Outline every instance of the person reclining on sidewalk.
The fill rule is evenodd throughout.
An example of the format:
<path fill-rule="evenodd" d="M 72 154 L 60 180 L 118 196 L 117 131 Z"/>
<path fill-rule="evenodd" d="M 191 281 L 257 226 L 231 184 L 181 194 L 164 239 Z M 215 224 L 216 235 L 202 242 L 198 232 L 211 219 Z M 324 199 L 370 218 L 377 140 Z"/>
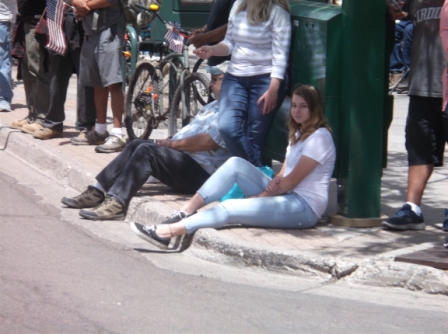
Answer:
<path fill-rule="evenodd" d="M 219 97 L 222 80 L 227 69 L 228 62 L 223 63 L 209 68 L 212 78 L 210 86 L 216 100 L 200 109 L 193 122 L 181 129 L 172 139 L 158 140 L 156 144 L 145 140 L 134 140 L 107 166 L 96 177 L 98 183 L 94 186 L 89 186 L 83 193 L 73 198 L 64 197 L 61 202 L 71 208 L 81 208 L 80 215 L 86 219 L 97 220 L 124 220 L 126 211 L 131 199 L 143 185 L 150 175 L 155 177 L 165 184 L 180 192 L 195 193 L 210 176 L 216 170 L 231 156 L 225 147 L 224 142 L 219 133 L 217 123 L 218 119 Z"/>
<path fill-rule="evenodd" d="M 314 226 L 326 209 L 328 201 L 328 189 L 336 158 L 334 142 L 324 115 L 322 102 L 319 92 L 313 86 L 301 86 L 293 92 L 289 122 L 289 143 L 284 164 L 278 175 L 272 179 L 246 160 L 233 156 L 207 180 L 190 201 L 160 225 L 143 225 L 136 222 L 130 222 L 132 230 L 141 238 L 165 250 L 169 245 L 171 237 L 193 233 L 200 228 L 217 228 L 229 223 L 240 223 L 244 225 L 268 228 L 309 228 Z M 248 198 L 244 199 L 230 199 L 205 211 L 195 214 L 197 210 L 208 204 L 218 200 L 230 190 L 234 183 L 238 184 Z"/>

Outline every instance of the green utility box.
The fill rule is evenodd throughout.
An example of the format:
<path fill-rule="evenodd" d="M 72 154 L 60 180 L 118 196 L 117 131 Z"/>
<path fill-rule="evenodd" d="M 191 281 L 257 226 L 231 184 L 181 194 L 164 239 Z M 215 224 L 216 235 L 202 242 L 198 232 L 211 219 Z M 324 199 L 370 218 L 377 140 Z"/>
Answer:
<path fill-rule="evenodd" d="M 290 0 L 292 25 L 292 33 L 290 53 L 290 85 L 291 89 L 298 84 L 306 84 L 315 86 L 319 89 L 325 100 L 325 112 L 331 125 L 336 142 L 338 137 L 340 96 L 340 62 L 341 14 L 341 7 L 327 4 L 306 1 Z M 285 122 L 288 118 L 290 99 L 286 99 L 278 113 L 266 143 L 264 155 L 275 160 L 283 160 L 287 144 L 287 130 Z"/>
<path fill-rule="evenodd" d="M 295 0 L 290 2 L 291 8 L 292 30 L 292 39 L 290 53 L 291 88 L 298 84 L 309 84 L 318 88 L 323 96 L 325 105 L 325 113 L 333 130 L 336 146 L 338 146 L 339 128 L 340 88 L 340 63 L 341 19 L 342 13 L 340 6 L 304 1 Z"/>
<path fill-rule="evenodd" d="M 180 24 L 183 29 L 189 30 L 195 28 L 199 28 L 203 26 L 207 23 L 211 4 L 214 0 L 161 0 L 160 14 L 163 19 L 168 22 L 176 22 Z M 163 40 L 163 37 L 166 32 L 166 28 L 162 22 L 156 18 L 152 23 L 151 32 L 152 39 L 157 40 Z"/>

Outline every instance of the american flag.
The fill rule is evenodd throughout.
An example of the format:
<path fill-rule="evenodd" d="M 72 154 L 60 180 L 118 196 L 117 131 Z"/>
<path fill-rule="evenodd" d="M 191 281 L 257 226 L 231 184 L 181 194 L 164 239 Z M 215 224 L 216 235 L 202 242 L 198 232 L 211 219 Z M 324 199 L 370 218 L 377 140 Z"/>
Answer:
<path fill-rule="evenodd" d="M 169 43 L 169 48 L 174 51 L 182 54 L 184 42 L 185 37 L 181 35 L 170 29 L 168 29 L 164 36 L 164 37 Z M 170 25 L 176 26 L 176 23 L 172 24 L 170 21 Z"/>
<path fill-rule="evenodd" d="M 64 56 L 67 50 L 67 45 L 64 34 L 63 30 L 64 16 L 65 10 L 69 7 L 61 0 L 46 0 L 47 7 L 46 16 L 47 14 L 48 33 L 49 31 L 48 42 L 46 48 L 55 52 Z"/>

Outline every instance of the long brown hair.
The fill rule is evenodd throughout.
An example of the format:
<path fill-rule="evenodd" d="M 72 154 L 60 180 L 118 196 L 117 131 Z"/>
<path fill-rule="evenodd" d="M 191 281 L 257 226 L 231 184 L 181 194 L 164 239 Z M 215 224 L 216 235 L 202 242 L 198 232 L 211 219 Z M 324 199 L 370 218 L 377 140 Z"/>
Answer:
<path fill-rule="evenodd" d="M 289 139 L 292 145 L 296 144 L 299 141 L 303 141 L 318 129 L 323 127 L 331 131 L 331 130 L 323 111 L 323 103 L 322 98 L 318 90 L 314 86 L 306 85 L 301 85 L 294 89 L 293 95 L 301 96 L 304 99 L 308 106 L 309 114 L 309 119 L 304 124 L 300 124 L 295 121 L 290 113 L 288 122 L 289 134 Z M 298 138 L 296 135 L 299 130 L 300 135 Z"/>
<path fill-rule="evenodd" d="M 255 24 L 267 21 L 270 16 L 272 8 L 272 4 L 277 4 L 288 12 L 290 12 L 289 0 L 242 0 L 239 6 L 236 11 L 236 15 L 237 14 L 242 11 L 247 10 L 247 19 L 250 24 Z"/>

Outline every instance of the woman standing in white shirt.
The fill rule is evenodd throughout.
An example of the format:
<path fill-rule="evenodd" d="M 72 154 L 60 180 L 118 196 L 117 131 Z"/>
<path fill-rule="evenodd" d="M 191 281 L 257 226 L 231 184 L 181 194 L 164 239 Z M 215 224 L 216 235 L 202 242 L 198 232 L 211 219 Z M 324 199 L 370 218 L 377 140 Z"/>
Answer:
<path fill-rule="evenodd" d="M 257 166 L 262 166 L 261 162 L 263 147 L 275 114 L 283 99 L 285 91 L 285 81 L 289 52 L 291 33 L 291 23 L 288 0 L 237 0 L 233 5 L 229 18 L 227 32 L 224 40 L 215 46 L 204 46 L 194 51 L 196 55 L 204 59 L 214 56 L 220 56 L 231 55 L 231 62 L 222 84 L 220 109 L 219 114 L 219 129 L 228 149 L 232 155 L 242 158 Z"/>
<path fill-rule="evenodd" d="M 231 158 L 209 178 L 193 197 L 180 210 L 172 214 L 170 218 L 161 225 L 144 225 L 131 221 L 131 228 L 141 238 L 161 248 L 167 248 L 172 237 L 185 234 L 191 234 L 200 228 L 218 228 L 228 223 L 239 223 L 247 226 L 271 228 L 309 228 L 315 225 L 325 211 L 328 201 L 328 189 L 336 159 L 335 146 L 323 110 L 322 100 L 318 91 L 313 86 L 301 86 L 293 92 L 289 123 L 289 144 L 284 165 L 278 175 L 271 179 L 246 160 L 235 157 Z M 236 182 L 248 198 L 228 200 L 207 210 L 196 213 L 198 209 L 219 199 L 230 190 Z"/>

